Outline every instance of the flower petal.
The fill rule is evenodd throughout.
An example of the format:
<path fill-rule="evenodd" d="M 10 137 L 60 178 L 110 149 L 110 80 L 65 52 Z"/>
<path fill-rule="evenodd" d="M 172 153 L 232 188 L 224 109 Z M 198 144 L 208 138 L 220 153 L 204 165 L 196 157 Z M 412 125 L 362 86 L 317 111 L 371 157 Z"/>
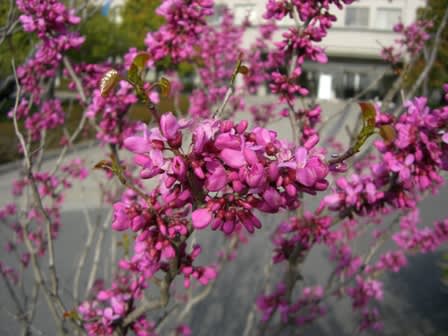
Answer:
<path fill-rule="evenodd" d="M 233 168 L 240 168 L 246 164 L 246 161 L 242 152 L 240 151 L 227 148 L 225 148 L 225 149 L 221 151 L 220 156 L 223 161 L 229 166 Z"/>
<path fill-rule="evenodd" d="M 125 148 L 134 153 L 142 154 L 143 153 L 149 152 L 151 148 L 151 146 L 144 138 L 135 136 L 132 136 L 125 139 L 123 144 Z"/>
<path fill-rule="evenodd" d="M 207 208 L 201 208 L 203 209 L 198 209 L 192 212 L 192 222 L 193 226 L 197 229 L 203 229 L 208 226 L 212 218 L 211 214 Z"/>

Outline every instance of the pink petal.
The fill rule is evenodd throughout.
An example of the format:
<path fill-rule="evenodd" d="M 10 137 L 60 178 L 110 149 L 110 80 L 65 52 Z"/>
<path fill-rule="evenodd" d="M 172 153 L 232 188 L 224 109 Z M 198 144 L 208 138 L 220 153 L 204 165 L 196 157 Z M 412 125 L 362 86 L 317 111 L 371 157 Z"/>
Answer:
<path fill-rule="evenodd" d="M 253 150 L 246 148 L 244 150 L 244 156 L 248 163 L 252 165 L 256 165 L 259 162 L 255 152 Z"/>
<path fill-rule="evenodd" d="M 304 143 L 304 147 L 309 150 L 310 149 L 314 147 L 319 141 L 319 136 L 315 134 L 308 138 L 307 141 Z"/>
<path fill-rule="evenodd" d="M 307 168 L 298 168 L 297 171 L 296 176 L 296 180 L 300 183 L 305 186 L 310 187 L 314 185 L 317 179 L 314 170 Z"/>
<path fill-rule="evenodd" d="M 205 185 L 208 190 L 213 192 L 214 191 L 218 191 L 222 189 L 228 182 L 227 175 L 225 169 L 221 166 L 223 165 L 219 165 L 216 169 L 214 169 L 212 174 L 208 176 Z"/>
<path fill-rule="evenodd" d="M 240 168 L 246 164 L 246 161 L 242 152 L 241 151 L 225 148 L 227 149 L 222 150 L 220 154 L 221 159 L 229 166 L 233 168 Z"/>
<path fill-rule="evenodd" d="M 163 115 L 162 116 L 160 120 L 160 128 L 163 136 L 164 136 L 168 139 L 173 139 L 179 129 L 179 125 L 175 116 L 170 112 Z"/>
<path fill-rule="evenodd" d="M 307 161 L 307 157 L 308 151 L 303 147 L 298 147 L 295 153 L 296 162 L 298 166 L 298 168 L 302 168 L 305 167 Z"/>
<path fill-rule="evenodd" d="M 151 148 L 151 146 L 144 138 L 135 136 L 132 136 L 125 139 L 123 144 L 125 148 L 134 153 L 136 153 L 140 154 L 148 152 Z"/>
<path fill-rule="evenodd" d="M 448 133 L 444 133 L 444 135 L 442 137 L 442 141 L 447 144 L 448 144 Z"/>
<path fill-rule="evenodd" d="M 197 229 L 202 229 L 206 227 L 210 222 L 212 218 L 212 216 L 208 209 L 204 208 L 200 209 L 198 209 L 192 212 L 192 222 L 193 226 Z"/>

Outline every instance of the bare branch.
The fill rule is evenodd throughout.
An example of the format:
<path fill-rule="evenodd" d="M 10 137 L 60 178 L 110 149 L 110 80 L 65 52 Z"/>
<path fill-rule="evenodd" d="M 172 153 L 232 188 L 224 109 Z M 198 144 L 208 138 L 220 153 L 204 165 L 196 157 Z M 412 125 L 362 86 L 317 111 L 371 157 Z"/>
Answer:
<path fill-rule="evenodd" d="M 75 301 L 79 301 L 79 288 L 80 276 L 85 266 L 85 264 L 89 252 L 93 242 L 93 238 L 95 237 L 97 231 L 100 226 L 98 222 L 93 229 L 89 219 L 87 220 L 89 214 L 85 214 L 86 217 L 87 232 L 87 236 L 85 244 L 82 250 L 82 253 L 78 261 L 75 272 L 73 284 L 73 294 Z M 112 210 L 110 210 L 107 216 L 108 219 L 110 219 L 112 214 Z M 84 213 L 87 211 L 85 208 Z"/>
<path fill-rule="evenodd" d="M 94 253 L 94 257 L 92 266 L 84 295 L 85 296 L 87 296 L 93 286 L 94 281 L 97 273 L 100 260 L 101 253 L 103 242 L 105 235 L 106 232 L 109 226 L 109 223 L 112 217 L 112 211 L 110 211 L 104 221 L 101 230 L 97 239 L 97 241 Z"/>
<path fill-rule="evenodd" d="M 86 113 L 83 113 L 82 117 L 77 127 L 68 140 L 68 144 L 64 146 L 60 154 L 52 171 L 51 170 L 51 175 L 54 175 L 59 168 L 69 148 L 78 137 L 81 132 L 84 128 L 87 118 Z M 74 71 L 70 61 L 65 55 L 63 58 L 63 62 L 72 79 L 75 83 L 76 87 L 81 99 L 82 103 L 87 104 L 88 102 L 85 93 L 84 89 L 80 80 Z"/>

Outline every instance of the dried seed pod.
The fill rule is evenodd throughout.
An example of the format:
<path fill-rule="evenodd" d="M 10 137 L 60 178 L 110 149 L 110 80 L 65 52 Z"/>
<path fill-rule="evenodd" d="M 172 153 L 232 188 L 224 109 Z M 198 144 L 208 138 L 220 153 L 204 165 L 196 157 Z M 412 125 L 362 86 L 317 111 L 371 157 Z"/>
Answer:
<path fill-rule="evenodd" d="M 119 75 L 117 71 L 113 69 L 110 70 L 106 72 L 106 73 L 101 80 L 100 87 L 100 92 L 103 97 L 107 96 L 111 90 L 115 87 L 119 80 Z"/>

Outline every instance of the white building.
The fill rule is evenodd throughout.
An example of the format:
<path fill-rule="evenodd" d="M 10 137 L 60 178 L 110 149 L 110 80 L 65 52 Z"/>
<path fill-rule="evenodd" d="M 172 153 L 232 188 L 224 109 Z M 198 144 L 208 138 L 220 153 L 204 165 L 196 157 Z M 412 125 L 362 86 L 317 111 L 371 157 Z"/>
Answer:
<path fill-rule="evenodd" d="M 306 63 L 308 86 L 314 87 L 314 91 L 322 98 L 345 98 L 350 97 L 359 92 L 389 68 L 382 60 L 380 54 L 382 47 L 392 45 L 397 36 L 392 30 L 393 25 L 401 20 L 405 25 L 410 23 L 415 19 L 417 8 L 425 5 L 425 1 L 421 0 L 359 0 L 341 10 L 334 8 L 333 12 L 338 19 L 334 26 L 321 44 L 326 50 L 330 60 L 327 65 Z M 265 1 L 255 0 L 216 0 L 217 7 L 227 5 L 234 13 L 236 22 L 241 23 L 247 15 L 254 27 L 249 28 L 244 38 L 245 43 L 249 43 L 255 39 L 257 28 L 264 20 L 262 16 L 265 11 Z M 392 74 L 390 74 L 380 82 L 377 89 L 372 92 L 370 97 L 383 94 Z M 280 23 L 280 34 L 294 24 L 293 20 L 286 18 Z M 281 36 L 276 36 L 277 41 Z"/>

